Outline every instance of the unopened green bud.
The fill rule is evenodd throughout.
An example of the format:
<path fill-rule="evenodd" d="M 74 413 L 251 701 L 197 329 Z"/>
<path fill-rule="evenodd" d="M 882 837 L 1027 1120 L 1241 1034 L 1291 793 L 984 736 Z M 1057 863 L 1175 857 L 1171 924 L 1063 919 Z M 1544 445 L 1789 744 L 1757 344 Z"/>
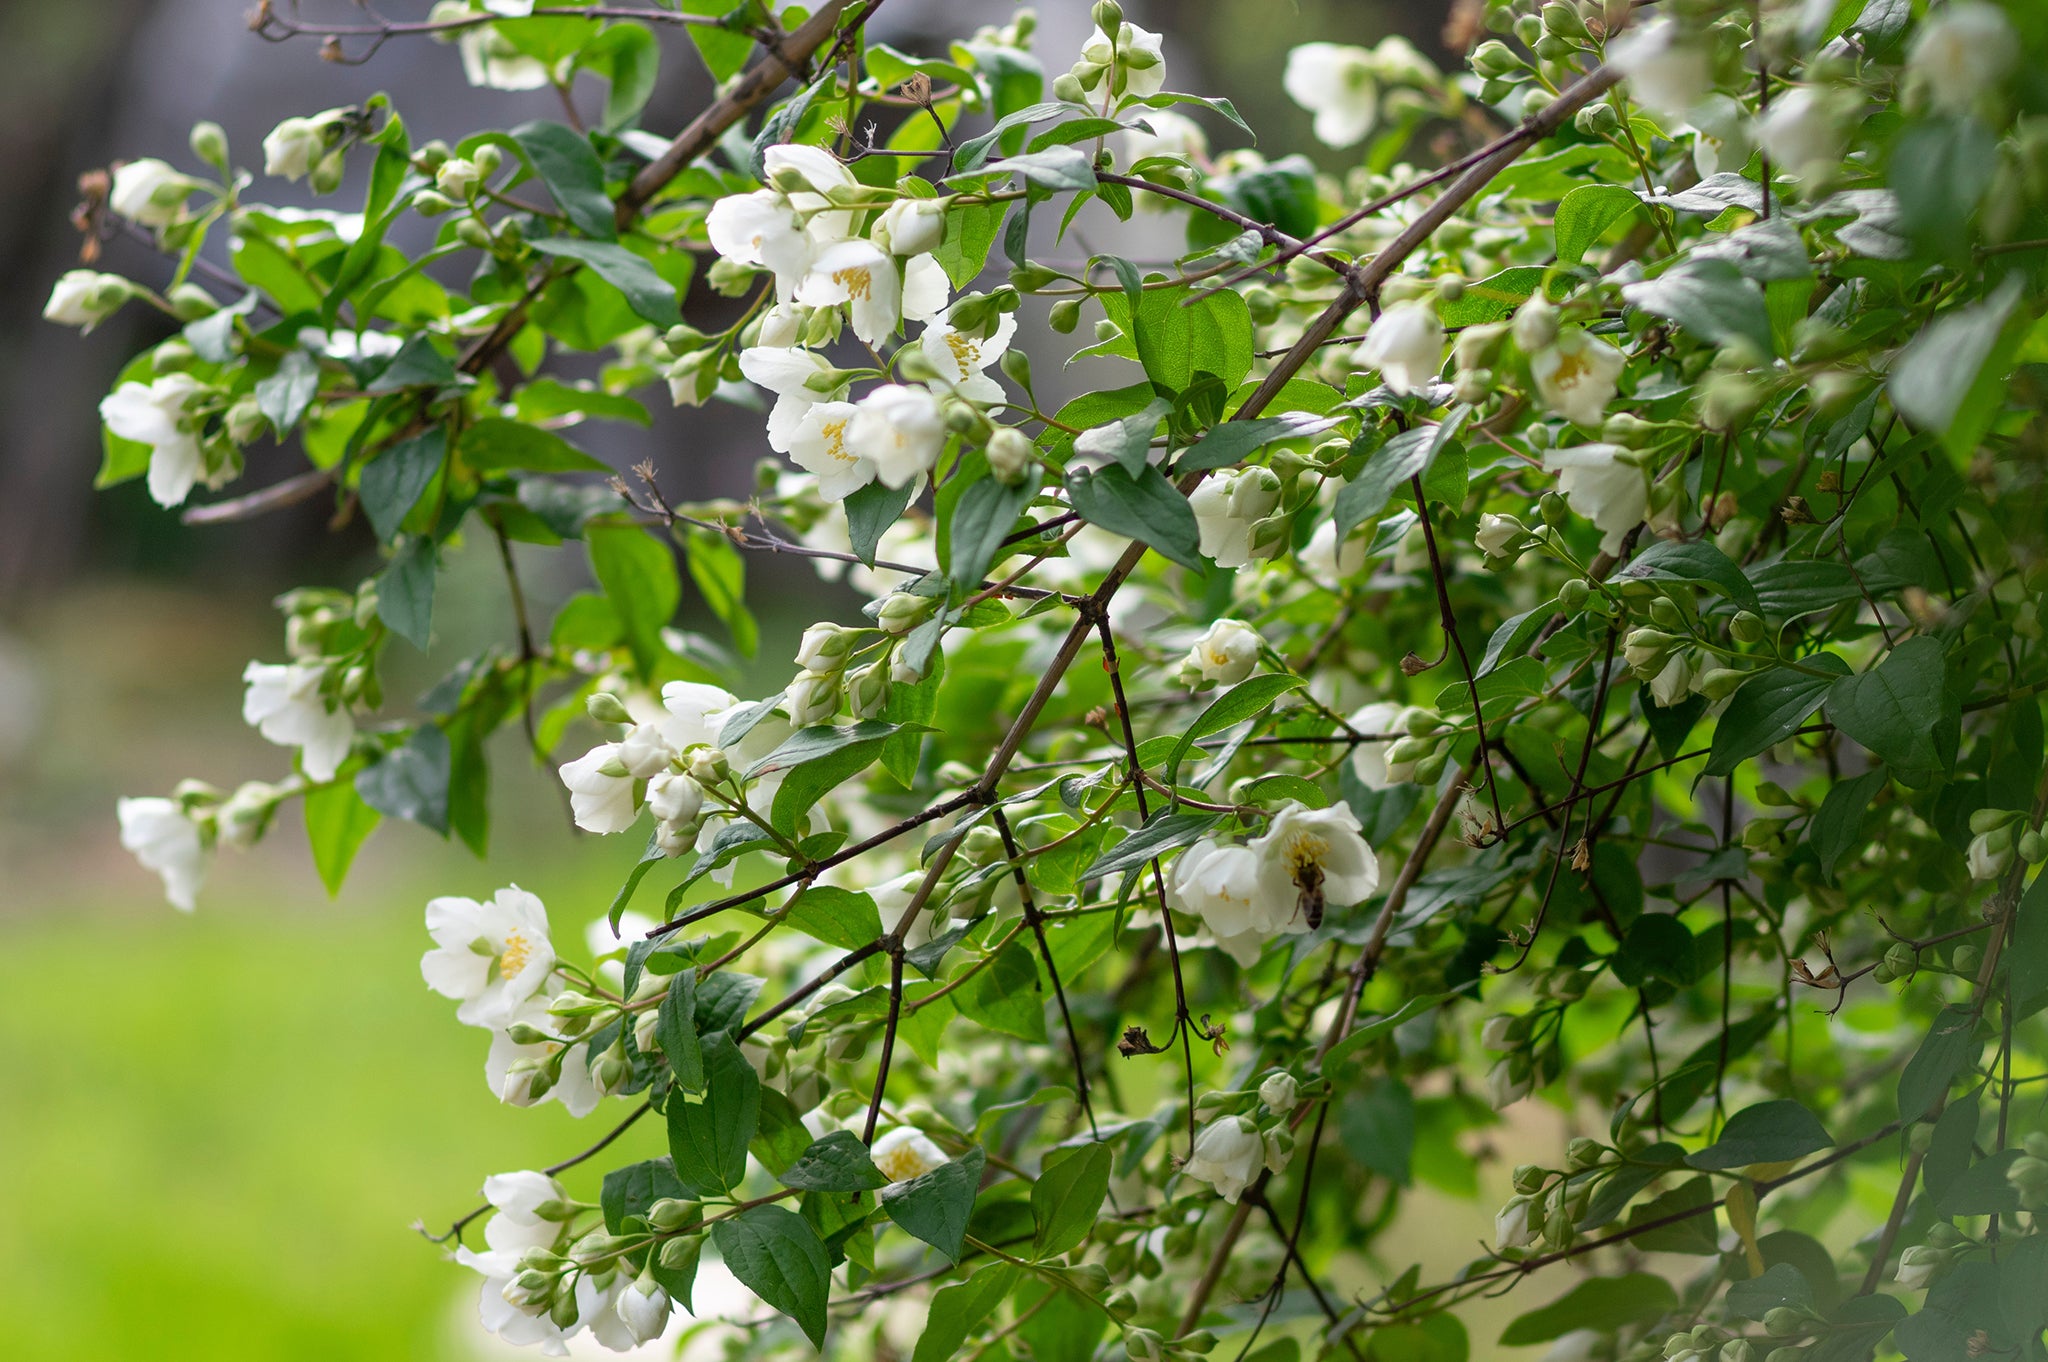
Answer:
<path fill-rule="evenodd" d="M 1584 607 L 1591 594 L 1591 588 L 1584 579 L 1575 578 L 1567 580 L 1560 588 L 1558 599 L 1560 608 L 1568 613 L 1576 613 Z"/>
<path fill-rule="evenodd" d="M 1271 323 L 1281 314 L 1281 302 L 1272 289 L 1263 285 L 1253 285 L 1242 293 L 1249 314 L 1255 324 L 1263 325 Z"/>
<path fill-rule="evenodd" d="M 1544 523 L 1554 529 L 1562 529 L 1568 524 L 1570 517 L 1569 507 L 1564 497 L 1555 492 L 1545 492 L 1539 499 L 1538 506 L 1539 514 Z"/>
<path fill-rule="evenodd" d="M 1529 90 L 1524 98 L 1522 107 L 1525 118 L 1534 118 L 1549 108 L 1555 101 L 1555 96 L 1545 89 L 1538 87 Z M 1539 39 L 1539 46 L 1545 40 Z"/>
<path fill-rule="evenodd" d="M 1081 103 L 1085 101 L 1086 89 L 1082 82 L 1071 70 L 1057 75 L 1052 84 L 1052 92 L 1055 99 L 1066 103 Z"/>
<path fill-rule="evenodd" d="M 2038 830 L 2029 830 L 2020 837 L 2017 844 L 2018 853 L 2021 859 L 2029 864 L 2039 864 L 2048 858 L 2048 837 Z"/>
<path fill-rule="evenodd" d="M 226 173 L 228 159 L 228 143 L 224 130 L 217 122 L 203 121 L 194 125 L 189 135 L 189 144 L 194 156 Z"/>
<path fill-rule="evenodd" d="M 702 1220 L 701 1208 L 697 1203 L 671 1198 L 664 1198 L 655 1202 L 647 1211 L 646 1218 L 651 1228 L 663 1233 L 670 1233 Z"/>
<path fill-rule="evenodd" d="M 686 1274 L 694 1269 L 702 1252 L 703 1236 L 699 1234 L 671 1239 L 664 1243 L 658 1256 L 659 1265 L 664 1269 L 681 1274 Z"/>
<path fill-rule="evenodd" d="M 1951 967 L 1957 974 L 1974 975 L 1981 964 L 1982 958 L 1981 948 L 1972 943 L 1964 943 L 1954 948 L 1951 954 Z"/>
<path fill-rule="evenodd" d="M 1595 1140 L 1589 1137 L 1576 1137 L 1569 1143 L 1567 1151 L 1567 1169 L 1573 1173 L 1597 1165 L 1605 1155 L 1605 1149 Z"/>
<path fill-rule="evenodd" d="M 1048 324 L 1056 333 L 1069 334 L 1076 329 L 1080 317 L 1081 305 L 1079 298 L 1063 298 L 1053 303 L 1048 316 Z"/>
<path fill-rule="evenodd" d="M 629 724 L 633 722 L 631 715 L 619 697 L 610 692 L 598 691 L 589 696 L 586 702 L 586 711 L 594 721 L 610 724 Z"/>
<path fill-rule="evenodd" d="M 1730 622 L 1730 635 L 1739 642 L 1749 644 L 1757 643 L 1765 637 L 1766 629 L 1764 620 L 1753 611 L 1744 610 L 1737 613 Z"/>
<path fill-rule="evenodd" d="M 1612 106 L 1606 103 L 1594 103 L 1580 110 L 1573 118 L 1574 128 L 1583 135 L 1592 138 L 1603 138 L 1616 134 L 1621 128 L 1621 119 Z"/>
<path fill-rule="evenodd" d="M 1005 485 L 1014 486 L 1022 482 L 1035 457 L 1035 445 L 1025 433 L 1012 427 L 999 427 L 991 434 L 985 453 L 992 474 Z"/>
<path fill-rule="evenodd" d="M 2001 829 L 2018 816 L 2015 812 L 2006 809 L 1984 808 L 1973 811 L 1968 819 L 1970 831 L 1976 835 L 1985 835 Z"/>
<path fill-rule="evenodd" d="M 1711 700 L 1720 700 L 1733 693 L 1751 674 L 1740 668 L 1715 668 L 1704 673 L 1697 682 L 1698 689 Z"/>
<path fill-rule="evenodd" d="M 921 346 L 905 345 L 896 352 L 895 361 L 899 377 L 909 382 L 930 382 L 940 377 L 936 366 Z"/>
<path fill-rule="evenodd" d="M 455 207 L 455 203 L 443 194 L 433 190 L 423 190 L 414 196 L 412 203 L 413 209 L 422 216 L 430 218 L 445 214 Z"/>
<path fill-rule="evenodd" d="M 1771 1336 L 1781 1338 L 1796 1336 L 1805 1331 L 1806 1319 L 1802 1312 L 1791 1307 L 1781 1306 L 1767 1310 L 1763 1320 L 1764 1327 Z"/>
<path fill-rule="evenodd" d="M 1684 626 L 1684 616 L 1677 604 L 1668 597 L 1660 596 L 1651 603 L 1650 612 L 1651 620 L 1661 628 L 1667 630 L 1677 630 Z"/>
<path fill-rule="evenodd" d="M 1116 323 L 1106 317 L 1097 321 L 1094 327 L 1093 333 L 1098 343 L 1112 341 L 1122 334 L 1121 330 Z"/>
<path fill-rule="evenodd" d="M 891 634 L 905 634 L 928 617 L 932 603 L 929 599 L 902 592 L 896 592 L 884 599 L 878 610 L 877 624 Z"/>
<path fill-rule="evenodd" d="M 1128 1320 L 1136 1313 L 1137 1302 L 1135 1297 L 1129 1289 L 1119 1287 L 1103 1299 L 1103 1307 L 1110 1316 L 1120 1322 Z"/>
<path fill-rule="evenodd" d="M 1091 16 L 1095 25 L 1105 34 L 1119 34 L 1124 22 L 1124 14 L 1120 4 L 1115 0 L 1097 0 L 1091 11 Z"/>
<path fill-rule="evenodd" d="M 1059 272 L 1038 263 L 1028 261 L 1021 265 L 1013 266 L 1008 275 L 1010 284 L 1022 293 L 1034 293 L 1059 280 L 1063 277 Z"/>
<path fill-rule="evenodd" d="M 1519 68 L 1521 63 L 1504 43 L 1495 38 L 1482 43 L 1473 52 L 1470 61 L 1473 71 L 1483 78 L 1490 79 L 1505 76 Z"/>
<path fill-rule="evenodd" d="M 458 222 L 454 229 L 456 238 L 464 244 L 480 250 L 489 250 L 493 244 L 490 232 L 482 222 L 472 216 Z"/>

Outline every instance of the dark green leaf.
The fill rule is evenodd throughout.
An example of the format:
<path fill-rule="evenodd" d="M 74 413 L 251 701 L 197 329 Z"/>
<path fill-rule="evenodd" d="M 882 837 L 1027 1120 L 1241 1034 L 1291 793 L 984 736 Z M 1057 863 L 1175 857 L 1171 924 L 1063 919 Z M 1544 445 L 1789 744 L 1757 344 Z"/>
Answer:
<path fill-rule="evenodd" d="M 1141 541 L 1173 561 L 1198 572 L 1207 568 L 1199 553 L 1199 529 L 1187 501 L 1156 467 L 1148 467 L 1135 479 L 1123 467 L 1112 465 L 1092 474 L 1078 469 L 1068 473 L 1067 486 L 1073 505 L 1085 520 L 1120 535 Z"/>
<path fill-rule="evenodd" d="M 1301 678 L 1285 674 L 1269 673 L 1248 678 L 1216 697 L 1179 739 L 1165 765 L 1167 785 L 1176 784 L 1180 764 L 1197 742 L 1261 715 L 1282 696 L 1302 688 L 1306 684 Z"/>
<path fill-rule="evenodd" d="M 452 754 L 447 737 L 438 726 L 423 723 L 404 746 L 392 750 L 357 774 L 353 786 L 364 803 L 383 815 L 415 822 L 445 836 L 448 831 L 448 787 Z"/>
<path fill-rule="evenodd" d="M 980 590 L 985 575 L 1018 518 L 1036 494 L 1036 476 L 1012 487 L 989 475 L 970 483 L 954 502 L 947 540 L 948 554 L 945 566 L 954 598 L 958 601 Z"/>
<path fill-rule="evenodd" d="M 1921 634 L 1898 645 L 1872 670 L 1833 681 L 1826 698 L 1826 714 L 1838 729 L 1894 766 L 1907 771 L 1927 771 L 1944 765 L 1936 744 L 1935 720 L 1943 708 L 1944 655 L 1940 640 Z"/>
<path fill-rule="evenodd" d="M 1055 1150 L 1048 1154 L 1030 1197 L 1036 1227 L 1032 1256 L 1041 1259 L 1063 1254 L 1079 1245 L 1093 1228 L 1107 1190 L 1113 1160 L 1109 1146 L 1101 1143 L 1091 1143 L 1072 1148 Z"/>
<path fill-rule="evenodd" d="M 1762 290 L 1733 264 L 1723 259 L 1685 262 L 1658 277 L 1623 286 L 1623 297 L 1631 304 L 1674 323 L 1712 344 L 1723 345 L 1738 341 L 1747 342 L 1759 356 L 1774 354 L 1773 338 Z"/>
<path fill-rule="evenodd" d="M 423 651 L 427 649 L 431 636 L 437 565 L 435 544 L 428 536 L 412 536 L 405 541 L 378 580 L 378 616 L 388 627 Z"/>
<path fill-rule="evenodd" d="M 362 468 L 358 485 L 359 499 L 377 537 L 388 542 L 398 533 L 400 526 L 441 467 L 445 451 L 445 431 L 438 426 L 390 446 Z"/>
<path fill-rule="evenodd" d="M 1768 1268 L 1762 1275 L 1730 1285 L 1724 1303 L 1732 1313 L 1747 1319 L 1761 1321 L 1770 1310 L 1780 1308 L 1811 1309 L 1814 1305 L 1812 1291 L 1804 1275 L 1789 1263 L 1779 1263 Z"/>
<path fill-rule="evenodd" d="M 1646 1273 L 1633 1273 L 1618 1277 L 1586 1279 L 1548 1305 L 1522 1315 L 1509 1324 L 1499 1340 L 1503 1346 L 1517 1346 L 1550 1341 L 1579 1328 L 1611 1332 L 1626 1325 L 1650 1325 L 1678 1306 L 1677 1294 L 1662 1277 Z"/>
<path fill-rule="evenodd" d="M 966 1281 L 943 1288 L 933 1296 L 924 1329 L 915 1346 L 911 1362 L 950 1362 L 961 1354 L 963 1344 L 1001 1304 L 1023 1274 L 1021 1268 L 1007 1262 L 991 1262 Z"/>
<path fill-rule="evenodd" d="M 1534 266 L 1515 266 L 1479 280 L 1467 283 L 1456 301 L 1437 300 L 1436 306 L 1440 321 L 1447 328 L 1461 328 L 1492 323 L 1510 317 L 1521 304 L 1531 297 L 1543 286 L 1545 269 Z"/>
<path fill-rule="evenodd" d="M 455 382 L 457 373 L 450 361 L 423 335 L 415 335 L 385 364 L 364 390 L 370 393 L 385 393 L 411 388 L 439 388 Z"/>
<path fill-rule="evenodd" d="M 693 1093 L 702 1092 L 706 1085 L 706 1067 L 696 1025 L 697 1001 L 697 970 L 687 966 L 673 975 L 657 1014 L 656 1041 L 668 1063 L 674 1084 Z"/>
<path fill-rule="evenodd" d="M 1409 1185 L 1416 1132 L 1415 1100 L 1405 1083 L 1382 1074 L 1345 1098 L 1339 1112 L 1338 1130 L 1343 1145 L 1361 1165 L 1402 1186 Z"/>
<path fill-rule="evenodd" d="M 486 417 L 463 430 L 456 449 L 468 467 L 482 474 L 511 469 L 551 473 L 574 472 L 609 472 L 609 466 L 578 449 L 558 435 L 525 422 L 497 417 Z"/>
<path fill-rule="evenodd" d="M 1821 702 L 1834 680 L 1829 676 L 1785 668 L 1773 668 L 1755 674 L 1738 688 L 1716 725 L 1705 775 L 1728 776 L 1743 762 L 1795 733 Z M 1805 665 L 1845 675 L 1848 666 L 1832 654 L 1819 652 L 1804 659 Z"/>
<path fill-rule="evenodd" d="M 2017 1213 L 2019 1206 L 2017 1191 L 2006 1177 L 2007 1169 L 2025 1152 L 2017 1147 L 1998 1152 L 1973 1164 L 1952 1182 L 1937 1200 L 1933 1211 L 1938 1218 L 1964 1216 Z"/>
<path fill-rule="evenodd" d="M 799 931 L 827 944 L 850 950 L 869 945 L 882 935 L 882 926 L 875 902 L 868 894 L 829 885 L 813 885 L 794 898 L 782 916 L 782 920 Z"/>
<path fill-rule="evenodd" d="M 897 726 L 877 720 L 866 720 L 844 727 L 821 725 L 799 730 L 747 770 L 749 779 L 777 771 L 788 772 L 775 796 L 770 820 L 778 830 L 788 832 L 827 793 L 875 761 L 887 739 L 898 731 Z"/>
<path fill-rule="evenodd" d="M 573 259 L 587 265 L 604 281 L 620 291 L 635 314 L 660 327 L 673 327 L 682 321 L 675 287 L 661 276 L 644 258 L 615 241 L 591 241 L 562 237 L 533 239 L 531 246 L 546 254 Z"/>
<path fill-rule="evenodd" d="M 680 604 L 681 584 L 671 546 L 637 526 L 592 524 L 586 528 L 585 537 L 593 572 L 619 614 L 637 669 L 644 677 L 653 678 L 668 650 L 659 637 Z"/>
<path fill-rule="evenodd" d="M 317 361 L 304 350 L 294 349 L 285 354 L 272 374 L 256 383 L 254 390 L 260 411 L 271 423 L 278 439 L 282 440 L 298 422 L 317 393 L 320 375 Z"/>
<path fill-rule="evenodd" d="M 1959 1074 L 1969 1065 L 1981 1045 L 1975 1038 L 1976 1016 L 1969 1007 L 1950 1005 L 1938 1013 L 1924 1039 L 1903 1070 L 1897 1088 L 1899 1119 L 1908 1124 L 1921 1120 L 1946 1093 Z"/>
<path fill-rule="evenodd" d="M 1830 788 L 1808 826 L 1808 838 L 1814 849 L 1823 879 L 1832 884 L 1835 880 L 1835 869 L 1844 857 L 1859 848 L 1870 802 L 1887 781 L 1883 769 L 1875 768 L 1855 778 L 1837 783 Z"/>
<path fill-rule="evenodd" d="M 1333 508 L 1337 541 L 1344 542 L 1357 525 L 1381 512 L 1395 493 L 1413 478 L 1426 474 L 1434 460 L 1461 428 L 1472 409 L 1461 403 L 1452 409 L 1441 424 L 1419 426 L 1393 437 L 1371 455 L 1357 477 L 1339 491 Z"/>
<path fill-rule="evenodd" d="M 993 960 L 951 996 L 960 1013 L 992 1029 L 1037 1044 L 1047 1038 L 1044 1016 L 1045 995 L 1040 991 L 1037 961 L 1031 949 L 1019 941 L 1012 941 L 997 952 Z"/>
<path fill-rule="evenodd" d="M 604 169 L 587 137 L 563 125 L 544 121 L 533 121 L 514 128 L 511 133 L 533 166 L 534 170 L 573 225 L 590 237 L 609 242 L 616 239 L 615 207 L 604 191 Z"/>
<path fill-rule="evenodd" d="M 887 1185 L 888 1180 L 874 1164 L 866 1147 L 852 1131 L 838 1129 L 811 1144 L 796 1161 L 779 1176 L 785 1186 L 811 1191 L 849 1193 L 877 1189 Z"/>
<path fill-rule="evenodd" d="M 1710 1180 L 1702 1174 L 1636 1208 L 1630 1214 L 1625 1228 L 1637 1231 L 1630 1242 L 1646 1251 L 1706 1255 L 1718 1252 L 1714 1207 L 1716 1199 Z M 1683 1217 L 1661 1225 L 1656 1223 L 1675 1216 Z"/>
<path fill-rule="evenodd" d="M 1657 540 L 1616 573 L 1616 578 L 1661 581 L 1678 581 L 1707 587 L 1745 609 L 1762 613 L 1756 591 L 1738 566 L 1711 544 L 1703 541 Z"/>
<path fill-rule="evenodd" d="M 1322 433 L 1338 423 L 1334 419 L 1296 412 L 1280 416 L 1241 421 L 1227 421 L 1215 426 L 1179 455 L 1174 464 L 1177 473 L 1234 466 L 1268 444 L 1283 440 L 1309 438 Z"/>
<path fill-rule="evenodd" d="M 826 1329 L 831 1267 L 830 1255 L 816 1233 L 800 1215 L 779 1205 L 754 1206 L 736 1216 L 714 1221 L 711 1236 L 727 1268 L 765 1303 L 796 1321 L 814 1345 L 822 1348 Z"/>
<path fill-rule="evenodd" d="M 885 1188 L 879 1193 L 882 1208 L 900 1228 L 938 1249 L 951 1263 L 959 1260 L 985 1162 L 985 1152 L 977 1145 L 931 1172 Z"/>
<path fill-rule="evenodd" d="M 2048 873 L 2035 876 L 2016 909 L 2009 952 L 2009 979 L 2013 1005 L 2019 1015 L 2026 1015 L 2032 1005 L 2048 995 Z"/>
<path fill-rule="evenodd" d="M 1218 826 L 1221 818 L 1213 814 L 1180 814 L 1158 813 L 1144 826 L 1110 848 L 1093 862 L 1081 876 L 1086 879 L 1101 878 L 1132 869 L 1168 851 L 1192 845 Z"/>
<path fill-rule="evenodd" d="M 623 1166 L 605 1174 L 601 1189 L 601 1205 L 607 1230 L 614 1235 L 626 1232 L 627 1217 L 643 1217 L 655 1201 L 666 1199 L 685 1199 L 689 1194 L 677 1178 L 670 1160 L 664 1157 Z"/>
<path fill-rule="evenodd" d="M 1828 1147 L 1834 1143 L 1817 1117 L 1802 1104 L 1786 1098 L 1749 1106 L 1731 1117 L 1715 1143 L 1685 1160 L 1692 1167 L 1708 1171 L 1724 1171 L 1754 1164 L 1787 1162 Z"/>
<path fill-rule="evenodd" d="M 852 553 L 872 567 L 881 536 L 898 520 L 918 488 L 913 483 L 894 489 L 876 479 L 848 495 L 843 503 L 848 522 Z"/>
<path fill-rule="evenodd" d="M 1630 926 L 1611 964 L 1616 980 L 1636 988 L 1652 979 L 1661 979 L 1681 987 L 1691 983 L 1696 976 L 1694 938 L 1674 914 L 1643 913 Z"/>
<path fill-rule="evenodd" d="M 667 1106 L 670 1151 L 677 1177 L 695 1196 L 723 1195 L 738 1187 L 745 1176 L 747 1151 L 759 1123 L 761 1103 L 760 1079 L 728 1033 L 718 1032 L 701 1041 L 706 1079 L 703 1101 L 690 1101 L 674 1093 Z"/>

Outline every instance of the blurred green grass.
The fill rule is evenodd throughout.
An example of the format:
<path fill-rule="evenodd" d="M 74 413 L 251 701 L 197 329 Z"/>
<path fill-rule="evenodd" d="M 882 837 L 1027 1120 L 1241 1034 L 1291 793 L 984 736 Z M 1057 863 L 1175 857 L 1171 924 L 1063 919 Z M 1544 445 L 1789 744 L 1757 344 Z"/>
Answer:
<path fill-rule="evenodd" d="M 417 1218 L 444 1229 L 488 1172 L 548 1163 L 596 1138 L 611 1108 L 577 1123 L 555 1106 L 521 1112 L 499 1106 L 482 1080 L 487 1033 L 455 1024 L 452 1003 L 428 992 L 418 975 L 423 901 L 437 893 L 483 894 L 513 878 L 557 904 L 595 898 L 612 877 L 594 848 L 570 848 L 568 835 L 507 837 L 506 864 L 486 869 L 432 847 L 422 856 L 416 828 L 383 831 L 404 865 L 324 904 L 309 865 L 247 864 L 191 918 L 123 896 L 51 904 L 0 929 L 0 954 L 10 965 L 0 1023 L 9 1044 L 0 1137 L 11 1171 L 0 1187 L 0 1299 L 12 1301 L 9 1357 L 37 1359 L 459 1359 L 479 1356 L 465 1334 L 476 1280 L 407 1228 Z M 557 912 L 556 934 L 578 940 L 584 916 Z"/>

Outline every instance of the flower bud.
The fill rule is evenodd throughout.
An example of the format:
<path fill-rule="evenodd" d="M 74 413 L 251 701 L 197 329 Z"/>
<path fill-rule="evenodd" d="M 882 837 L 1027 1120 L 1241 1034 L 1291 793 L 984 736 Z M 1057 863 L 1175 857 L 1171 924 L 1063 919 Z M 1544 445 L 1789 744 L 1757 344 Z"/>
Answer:
<path fill-rule="evenodd" d="M 1603 1160 L 1606 1151 L 1597 1141 L 1589 1137 L 1578 1137 L 1569 1142 L 1567 1153 L 1567 1172 L 1577 1172 L 1595 1166 Z"/>
<path fill-rule="evenodd" d="M 189 147 L 197 158 L 226 173 L 228 160 L 228 142 L 224 131 L 218 123 L 210 121 L 201 121 L 192 127 L 189 137 Z"/>
<path fill-rule="evenodd" d="M 903 592 L 894 592 L 882 601 L 877 614 L 877 623 L 886 632 L 899 635 L 909 632 L 929 615 L 932 603 L 930 599 Z"/>
<path fill-rule="evenodd" d="M 1117 0 L 1097 0 L 1091 11 L 1091 16 L 1096 27 L 1106 33 L 1116 33 L 1120 31 L 1124 22 L 1124 15 L 1121 7 Z"/>
<path fill-rule="evenodd" d="M 597 691 L 586 699 L 586 712 L 596 722 L 609 724 L 632 724 L 632 716 L 617 695 L 606 691 Z"/>
<path fill-rule="evenodd" d="M 1071 70 L 1056 76 L 1052 84 L 1052 94 L 1056 100 L 1068 103 L 1085 103 L 1086 89 L 1078 76 Z"/>
<path fill-rule="evenodd" d="M 1516 1167 L 1512 1174 L 1512 1186 L 1517 1193 L 1526 1196 L 1532 1196 L 1541 1190 L 1546 1176 L 1544 1170 L 1534 1164 L 1524 1164 Z"/>
<path fill-rule="evenodd" d="M 1120 1322 L 1128 1320 L 1137 1312 L 1137 1300 L 1129 1289 L 1119 1287 L 1104 1298 L 1102 1303 L 1105 1310 L 1113 1318 Z"/>
<path fill-rule="evenodd" d="M 850 671 L 846 678 L 849 707 L 855 719 L 870 719 L 881 716 L 888 700 L 890 684 L 889 668 L 886 659 L 879 659 L 867 666 Z"/>
<path fill-rule="evenodd" d="M 1784 1338 L 1798 1335 L 1806 1329 L 1806 1319 L 1802 1312 L 1792 1307 L 1778 1306 L 1767 1311 L 1762 1321 L 1766 1331 L 1773 1337 Z"/>
<path fill-rule="evenodd" d="M 1048 314 L 1048 325 L 1056 332 L 1063 334 L 1070 334 L 1076 329 L 1080 316 L 1081 305 L 1079 299 L 1063 298 L 1053 304 Z"/>

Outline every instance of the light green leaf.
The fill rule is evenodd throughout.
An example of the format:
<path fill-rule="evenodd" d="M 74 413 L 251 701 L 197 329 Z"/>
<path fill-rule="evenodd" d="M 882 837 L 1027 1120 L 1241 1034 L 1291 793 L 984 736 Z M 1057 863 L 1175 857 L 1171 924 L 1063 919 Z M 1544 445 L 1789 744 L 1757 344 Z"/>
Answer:
<path fill-rule="evenodd" d="M 949 1261 L 958 1263 L 986 1158 L 984 1151 L 976 1145 L 929 1173 L 887 1187 L 879 1193 L 882 1208 L 900 1228 L 938 1249 Z"/>
<path fill-rule="evenodd" d="M 1041 1259 L 1065 1253 L 1079 1245 L 1093 1228 L 1107 1190 L 1112 1164 L 1111 1150 L 1106 1144 L 1092 1143 L 1068 1149 L 1058 1149 L 1048 1154 L 1030 1196 L 1035 1225 L 1033 1256 Z"/>

